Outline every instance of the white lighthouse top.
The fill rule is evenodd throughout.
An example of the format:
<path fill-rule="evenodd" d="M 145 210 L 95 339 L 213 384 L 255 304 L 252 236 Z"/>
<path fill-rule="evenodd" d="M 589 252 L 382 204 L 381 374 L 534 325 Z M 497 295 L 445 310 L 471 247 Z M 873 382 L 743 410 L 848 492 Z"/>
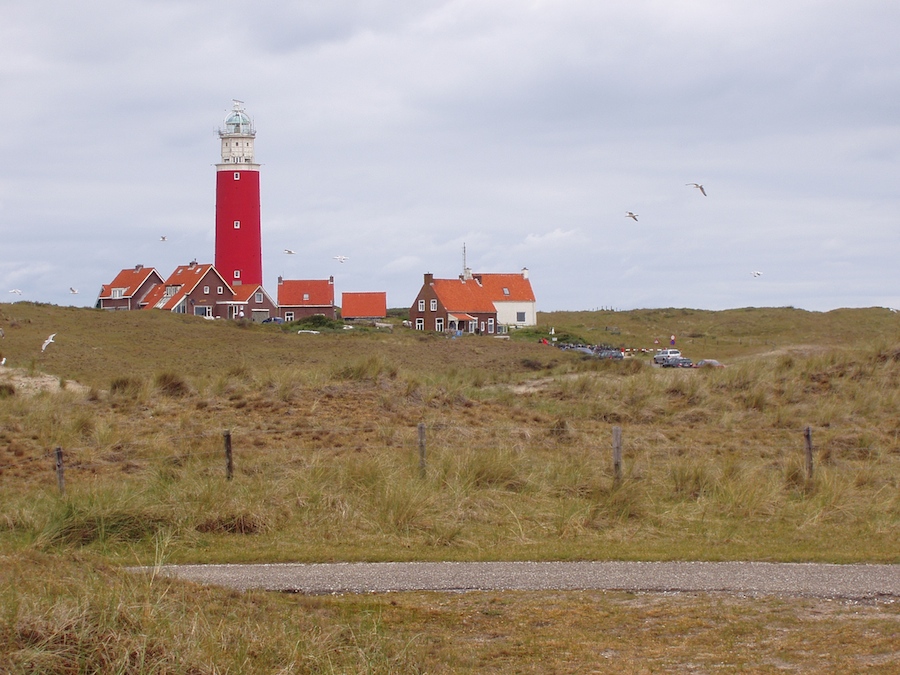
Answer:
<path fill-rule="evenodd" d="M 258 170 L 254 157 L 254 141 L 256 132 L 251 119 L 244 110 L 243 101 L 234 99 L 233 104 L 233 109 L 225 119 L 224 128 L 218 131 L 221 141 L 221 161 L 217 166 L 219 171 L 229 170 L 236 164 L 246 165 L 242 168 Z"/>
<path fill-rule="evenodd" d="M 219 131 L 220 136 L 227 134 L 255 136 L 255 131 L 251 119 L 244 110 L 243 101 L 234 99 L 232 112 L 225 118 L 225 129 Z"/>

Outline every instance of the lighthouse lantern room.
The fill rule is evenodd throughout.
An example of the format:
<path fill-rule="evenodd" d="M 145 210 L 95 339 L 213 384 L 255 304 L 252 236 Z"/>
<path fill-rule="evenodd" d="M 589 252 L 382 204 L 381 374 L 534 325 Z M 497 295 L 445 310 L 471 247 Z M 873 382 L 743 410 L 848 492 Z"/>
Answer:
<path fill-rule="evenodd" d="M 259 167 L 255 162 L 254 151 L 255 127 L 244 109 L 242 101 L 234 100 L 232 112 L 226 117 L 223 128 L 218 131 L 221 142 L 221 162 L 217 164 L 216 205 L 215 267 L 232 285 L 251 284 L 262 284 L 262 262 Z"/>

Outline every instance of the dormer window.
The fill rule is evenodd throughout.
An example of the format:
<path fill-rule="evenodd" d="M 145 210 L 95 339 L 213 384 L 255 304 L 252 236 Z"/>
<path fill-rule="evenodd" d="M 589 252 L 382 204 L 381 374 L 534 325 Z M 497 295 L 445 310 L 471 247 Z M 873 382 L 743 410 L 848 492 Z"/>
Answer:
<path fill-rule="evenodd" d="M 113 288 L 110 296 L 114 299 L 119 299 L 124 297 L 125 288 Z"/>

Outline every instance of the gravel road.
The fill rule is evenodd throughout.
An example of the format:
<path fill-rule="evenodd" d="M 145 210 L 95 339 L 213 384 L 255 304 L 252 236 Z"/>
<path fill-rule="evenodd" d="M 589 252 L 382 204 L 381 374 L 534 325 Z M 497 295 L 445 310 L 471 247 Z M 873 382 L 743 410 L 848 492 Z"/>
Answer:
<path fill-rule="evenodd" d="M 751 595 L 790 595 L 814 597 L 859 599 L 900 598 L 900 565 L 841 565 L 808 563 L 714 562 L 415 562 L 407 563 L 265 564 L 243 565 L 178 565 L 155 568 L 130 568 L 135 571 L 152 572 L 205 584 L 245 590 L 254 589 L 312 594 L 418 591 L 571 590 L 594 589 L 654 592 L 722 592 Z"/>

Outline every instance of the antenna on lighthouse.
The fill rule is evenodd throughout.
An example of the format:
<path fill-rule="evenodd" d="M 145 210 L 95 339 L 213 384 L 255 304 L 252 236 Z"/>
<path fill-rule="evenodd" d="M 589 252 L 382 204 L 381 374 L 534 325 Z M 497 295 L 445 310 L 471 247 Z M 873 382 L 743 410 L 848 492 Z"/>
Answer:
<path fill-rule="evenodd" d="M 465 274 L 467 266 L 466 262 L 466 245 L 464 241 L 463 245 L 462 250 L 463 273 Z"/>

